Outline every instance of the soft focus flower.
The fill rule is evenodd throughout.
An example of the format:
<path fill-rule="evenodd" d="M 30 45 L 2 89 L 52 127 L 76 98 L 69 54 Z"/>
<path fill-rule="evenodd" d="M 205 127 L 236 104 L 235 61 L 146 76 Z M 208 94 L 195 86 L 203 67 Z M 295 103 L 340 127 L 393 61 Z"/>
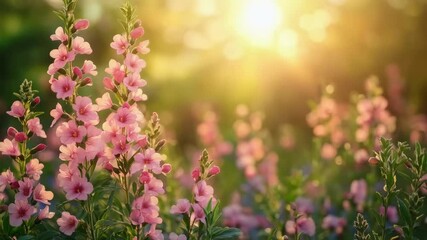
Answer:
<path fill-rule="evenodd" d="M 63 111 L 61 104 L 57 103 L 55 109 L 51 110 L 50 112 L 50 116 L 53 117 L 53 120 L 50 126 L 51 127 L 61 118 L 64 112 Z"/>
<path fill-rule="evenodd" d="M 74 24 L 74 28 L 77 30 L 86 30 L 89 26 L 89 21 L 86 19 L 79 19 L 77 20 L 76 20 Z"/>
<path fill-rule="evenodd" d="M 203 207 L 206 207 L 209 201 L 212 199 L 213 202 L 213 195 L 214 191 L 212 187 L 207 184 L 206 181 L 202 180 L 197 183 L 196 184 L 193 189 L 193 192 L 195 196 L 195 200 Z"/>
<path fill-rule="evenodd" d="M 310 217 L 302 216 L 297 219 L 296 223 L 296 225 L 294 221 L 287 221 L 286 224 L 286 230 L 288 234 L 295 234 L 295 230 L 296 230 L 301 233 L 303 233 L 309 236 L 314 236 L 316 228 L 315 229 L 315 224 L 312 218 Z"/>
<path fill-rule="evenodd" d="M 345 218 L 338 217 L 331 215 L 327 215 L 323 220 L 322 224 L 322 228 L 327 229 L 334 229 L 334 230 L 337 234 L 341 234 L 343 232 L 343 228 L 346 226 L 347 222 Z"/>
<path fill-rule="evenodd" d="M 173 232 L 169 234 L 169 240 L 187 240 L 186 236 L 183 234 L 177 235 L 177 234 Z"/>
<path fill-rule="evenodd" d="M 178 199 L 176 205 L 172 205 L 170 212 L 172 214 L 181 214 L 188 213 L 191 206 L 191 205 L 188 199 Z"/>
<path fill-rule="evenodd" d="M 130 34 L 131 38 L 136 39 L 142 37 L 144 35 L 144 31 L 143 27 L 138 27 L 134 29 L 133 29 Z"/>
<path fill-rule="evenodd" d="M 71 236 L 76 229 L 78 225 L 78 219 L 74 216 L 70 214 L 71 213 L 64 211 L 66 212 L 62 212 L 61 218 L 57 219 L 57 224 L 58 224 L 60 228 L 59 228 L 61 232 L 68 236 Z"/>
<path fill-rule="evenodd" d="M 8 207 L 9 217 L 9 222 L 11 226 L 13 226 L 17 227 L 21 225 L 23 221 L 29 220 L 32 214 L 36 212 L 35 208 L 29 204 L 27 200 L 16 200 L 15 203 L 11 203 Z"/>
<path fill-rule="evenodd" d="M 194 212 L 193 212 L 195 220 L 199 220 L 199 221 L 204 223 L 206 224 L 205 214 L 204 210 L 200 205 L 196 203 L 197 204 L 192 204 L 192 205 Z"/>
<path fill-rule="evenodd" d="M 0 152 L 4 155 L 15 156 L 19 156 L 21 155 L 18 144 L 15 140 L 13 140 L 6 139 L 2 142 L 0 142 Z"/>
<path fill-rule="evenodd" d="M 128 53 L 125 58 L 124 63 L 127 68 L 130 72 L 136 73 L 140 73 L 142 69 L 146 67 L 146 64 L 144 60 L 139 58 L 138 55 L 134 54 Z"/>
<path fill-rule="evenodd" d="M 21 101 L 14 101 L 11 107 L 11 110 L 6 112 L 11 116 L 18 118 L 23 117 L 25 114 L 25 109 Z"/>
<path fill-rule="evenodd" d="M 0 178 L 0 192 L 3 192 L 5 190 L 6 186 L 14 182 L 16 182 L 15 178 L 12 171 L 10 171 L 10 169 L 7 170 L 1 173 Z"/>
<path fill-rule="evenodd" d="M 64 31 L 62 27 L 58 27 L 55 31 L 55 34 L 51 35 L 50 37 L 52 41 L 54 41 L 58 40 L 62 42 L 66 41 L 68 40 L 68 36 L 64 33 Z"/>
<path fill-rule="evenodd" d="M 350 190 L 350 194 L 353 199 L 353 200 L 358 206 L 358 208 L 362 208 L 367 196 L 367 184 L 365 180 L 363 179 L 359 179 L 361 180 L 354 180 L 351 184 Z"/>
<path fill-rule="evenodd" d="M 41 163 L 40 163 L 38 159 L 32 159 L 27 163 L 26 168 L 26 173 L 30 178 L 31 176 L 34 180 L 38 180 L 40 179 L 40 175 L 44 172 L 42 170 L 44 167 L 45 166 Z"/>

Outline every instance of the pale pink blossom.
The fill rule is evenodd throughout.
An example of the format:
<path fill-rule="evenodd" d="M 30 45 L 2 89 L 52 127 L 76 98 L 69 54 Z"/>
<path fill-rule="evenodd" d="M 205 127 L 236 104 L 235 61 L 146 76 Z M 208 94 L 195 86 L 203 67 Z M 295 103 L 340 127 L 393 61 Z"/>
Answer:
<path fill-rule="evenodd" d="M 15 140 L 12 140 L 12 141 L 6 138 L 3 142 L 0 142 L 0 152 L 4 155 L 15 156 L 19 156 L 21 155 L 18 144 Z"/>
<path fill-rule="evenodd" d="M 140 224 L 144 223 L 144 218 L 142 214 L 141 210 L 135 209 L 133 209 L 130 214 L 129 218 L 130 218 L 132 224 L 135 225 L 142 225 Z"/>
<path fill-rule="evenodd" d="M 61 143 L 66 144 L 78 143 L 82 142 L 83 139 L 86 134 L 86 128 L 83 126 L 79 126 L 72 120 L 70 120 L 70 121 L 62 123 L 57 129 L 56 134 L 60 139 Z"/>
<path fill-rule="evenodd" d="M 23 117 L 25 114 L 25 110 L 24 106 L 21 101 L 14 101 L 11 107 L 11 110 L 6 112 L 11 116 L 18 118 Z"/>
<path fill-rule="evenodd" d="M 45 186 L 39 183 L 34 189 L 33 199 L 46 205 L 50 205 L 49 201 L 51 201 L 52 200 L 54 195 L 53 192 L 45 190 Z"/>
<path fill-rule="evenodd" d="M 212 199 L 213 202 L 213 197 L 214 189 L 206 183 L 207 182 L 203 180 L 198 182 L 197 182 L 193 189 L 193 192 L 195 196 L 195 199 L 201 206 L 206 207 L 209 201 Z"/>
<path fill-rule="evenodd" d="M 50 116 L 53 117 L 53 120 L 50 126 L 51 127 L 61 118 L 64 112 L 63 111 L 61 104 L 57 103 L 55 109 L 52 109 L 50 112 Z"/>
<path fill-rule="evenodd" d="M 92 100 L 88 97 L 77 96 L 75 100 L 75 104 L 73 104 L 73 108 L 77 115 L 77 119 L 86 123 L 90 124 L 95 125 L 99 122 L 99 118 L 94 106 L 92 104 Z"/>
<path fill-rule="evenodd" d="M 173 214 L 184 214 L 189 212 L 191 205 L 188 199 L 178 199 L 176 204 L 171 206 L 170 213 Z"/>
<path fill-rule="evenodd" d="M 115 87 L 115 85 L 112 79 L 108 77 L 104 77 L 103 80 L 103 85 L 106 90 L 113 90 Z"/>
<path fill-rule="evenodd" d="M 40 220 L 47 219 L 51 219 L 55 214 L 55 212 L 49 212 L 49 206 L 45 206 L 42 210 L 41 208 L 38 214 L 38 219 Z"/>
<path fill-rule="evenodd" d="M 89 26 L 89 21 L 86 19 L 79 19 L 75 21 L 74 25 L 74 29 L 79 30 L 86 30 Z"/>
<path fill-rule="evenodd" d="M 51 35 L 50 37 L 52 41 L 54 41 L 58 40 L 62 42 L 64 42 L 68 40 L 68 36 L 64 33 L 64 31 L 62 27 L 58 27 L 55 31 L 55 34 Z"/>
<path fill-rule="evenodd" d="M 125 154 L 129 152 L 130 146 L 127 141 L 126 136 L 122 135 L 117 135 L 113 140 L 112 138 L 113 150 L 113 154 L 116 155 L 121 154 Z"/>
<path fill-rule="evenodd" d="M 67 200 L 71 200 L 75 199 L 82 200 L 87 200 L 88 195 L 93 192 L 93 186 L 90 182 L 89 183 L 85 177 L 75 176 L 73 176 L 69 182 L 64 182 L 64 183 L 63 187 L 66 193 L 66 196 Z"/>
<path fill-rule="evenodd" d="M 133 29 L 130 34 L 131 38 L 136 39 L 137 39 L 143 36 L 144 35 L 144 31 L 143 27 L 138 27 L 134 29 Z"/>
<path fill-rule="evenodd" d="M 128 53 L 124 61 L 124 64 L 130 72 L 137 73 L 141 72 L 142 69 L 146 67 L 146 64 L 144 60 L 139 58 L 138 55 L 130 53 Z"/>
<path fill-rule="evenodd" d="M 78 168 L 69 166 L 70 165 L 65 164 L 61 164 L 59 170 L 59 172 L 57 176 L 58 185 L 59 187 L 63 187 L 65 184 L 69 183 L 74 176 L 80 176 L 80 172 L 79 172 Z"/>
<path fill-rule="evenodd" d="M 137 47 L 137 51 L 142 54 L 146 54 L 150 52 L 150 48 L 148 48 L 149 42 L 149 40 L 145 40 L 141 42 L 140 42 L 138 46 Z"/>
<path fill-rule="evenodd" d="M 124 85 L 126 86 L 129 91 L 137 91 L 137 89 L 146 85 L 146 81 L 140 78 L 140 77 L 139 73 L 132 73 L 125 77 L 123 81 Z"/>
<path fill-rule="evenodd" d="M 150 229 L 148 233 L 146 234 L 151 238 L 149 239 L 156 240 L 164 240 L 164 237 L 161 230 L 156 229 L 156 224 L 152 224 L 150 227 Z"/>
<path fill-rule="evenodd" d="M 97 98 L 96 100 L 97 106 L 97 110 L 100 111 L 108 109 L 112 109 L 111 108 L 113 105 L 113 103 L 109 93 L 107 92 L 103 94 L 101 98 Z"/>
<path fill-rule="evenodd" d="M 13 174 L 13 172 L 9 169 L 1 173 L 0 178 L 0 192 L 3 192 L 7 186 L 13 182 L 17 181 L 16 180 Z"/>
<path fill-rule="evenodd" d="M 50 56 L 55 59 L 53 65 L 54 67 L 59 69 L 64 67 L 66 63 L 73 61 L 75 57 L 75 53 L 71 51 L 69 53 L 65 45 L 61 44 L 58 49 L 55 49 L 50 52 Z"/>
<path fill-rule="evenodd" d="M 286 224 L 286 230 L 288 234 L 295 234 L 295 230 L 296 230 L 301 233 L 303 233 L 309 236 L 314 236 L 316 228 L 315 224 L 312 218 L 310 217 L 302 216 L 297 219 L 296 223 L 296 225 L 294 221 L 287 221 Z"/>
<path fill-rule="evenodd" d="M 138 89 L 135 91 L 133 91 L 129 93 L 128 98 L 128 99 L 132 100 L 136 102 L 142 101 L 146 101 L 148 98 L 148 96 L 147 95 L 143 93 L 142 89 Z"/>
<path fill-rule="evenodd" d="M 43 127 L 40 122 L 40 121 L 41 120 L 37 117 L 34 118 L 27 121 L 27 125 L 29 130 L 38 136 L 42 138 L 46 138 L 47 137 L 45 131 L 44 132 Z"/>
<path fill-rule="evenodd" d="M 111 48 L 115 49 L 118 55 L 122 54 L 125 52 L 129 45 L 130 45 L 125 37 L 125 36 L 118 34 L 113 37 L 113 42 L 110 44 Z"/>
<path fill-rule="evenodd" d="M 35 180 L 39 180 L 42 173 L 43 173 L 42 168 L 43 170 L 44 166 L 43 164 L 39 162 L 39 160 L 34 158 L 29 161 L 26 166 L 26 174 L 30 177 L 31 177 Z"/>
<path fill-rule="evenodd" d="M 114 115 L 114 119 L 117 126 L 123 128 L 136 123 L 137 118 L 136 114 L 128 107 L 125 106 L 121 107 L 120 107 Z"/>
<path fill-rule="evenodd" d="M 322 228 L 327 229 L 332 229 L 338 234 L 342 234 L 343 230 L 347 223 L 346 219 L 341 217 L 337 217 L 332 215 L 328 215 L 323 219 L 322 224 Z"/>
<path fill-rule="evenodd" d="M 22 180 L 18 181 L 19 186 L 18 190 L 20 191 L 15 195 L 15 199 L 20 200 L 24 200 L 30 197 L 33 191 L 33 183 L 34 183 L 32 179 L 26 177 Z"/>
<path fill-rule="evenodd" d="M 169 240 L 187 240 L 187 237 L 183 234 L 177 235 L 177 234 L 173 232 L 169 234 Z"/>
<path fill-rule="evenodd" d="M 60 228 L 59 228 L 61 232 L 68 236 L 71 236 L 76 229 L 78 225 L 78 219 L 74 216 L 70 214 L 71 213 L 64 211 L 66 212 L 62 212 L 61 218 L 57 219 L 57 224 L 58 224 Z"/>
<path fill-rule="evenodd" d="M 351 184 L 350 191 L 350 195 L 353 199 L 354 203 L 356 203 L 357 204 L 359 209 L 361 209 L 367 197 L 367 184 L 365 180 L 363 179 L 359 179 L 361 180 L 354 180 Z"/>
<path fill-rule="evenodd" d="M 196 203 L 197 204 L 192 204 L 193 212 L 194 219 L 204 223 L 206 224 L 206 216 L 204 210 L 200 205 Z"/>
<path fill-rule="evenodd" d="M 120 63 L 113 59 L 112 58 L 109 62 L 109 67 L 105 69 L 105 72 L 112 75 L 114 79 L 117 83 L 121 83 L 123 80 L 125 76 L 124 65 L 123 67 Z"/>
<path fill-rule="evenodd" d="M 55 73 L 61 68 L 55 67 L 54 63 L 53 63 L 49 65 L 48 69 L 47 74 L 51 75 L 51 76 L 55 74 Z"/>
<path fill-rule="evenodd" d="M 150 195 L 156 196 L 165 193 L 165 190 L 163 188 L 163 182 L 160 180 L 153 177 L 152 177 L 149 182 L 144 184 L 144 193 Z"/>
<path fill-rule="evenodd" d="M 11 226 L 17 227 L 21 225 L 23 221 L 26 221 L 30 219 L 31 215 L 35 213 L 36 209 L 32 206 L 29 204 L 27 200 L 17 200 L 16 198 L 15 203 L 11 203 L 8 207 L 9 217 L 9 222 Z"/>
<path fill-rule="evenodd" d="M 144 170 L 150 170 L 154 173 L 156 174 L 160 174 L 162 170 L 160 164 L 163 159 L 163 157 L 152 148 L 149 148 L 144 151 L 144 153 L 137 153 L 134 158 L 135 160 L 130 169 L 131 174 L 133 174 L 139 171 Z"/>
<path fill-rule="evenodd" d="M 84 40 L 83 38 L 78 36 L 74 40 L 73 38 L 72 47 L 73 51 L 78 54 L 91 54 L 92 52 L 92 50 L 89 43 Z"/>
<path fill-rule="evenodd" d="M 76 84 L 76 82 L 72 80 L 69 76 L 60 75 L 57 79 L 51 79 L 51 90 L 56 93 L 56 97 L 60 99 L 65 99 L 73 95 Z"/>
<path fill-rule="evenodd" d="M 84 74 L 89 74 L 93 76 L 96 76 L 97 74 L 96 67 L 93 62 L 89 60 L 85 60 L 83 64 L 82 69 L 81 69 Z"/>
<path fill-rule="evenodd" d="M 86 142 L 86 146 L 85 150 L 86 154 L 86 160 L 93 160 L 96 156 L 101 155 L 104 151 L 106 143 L 103 140 L 101 135 L 97 136 L 89 137 L 88 138 Z"/>

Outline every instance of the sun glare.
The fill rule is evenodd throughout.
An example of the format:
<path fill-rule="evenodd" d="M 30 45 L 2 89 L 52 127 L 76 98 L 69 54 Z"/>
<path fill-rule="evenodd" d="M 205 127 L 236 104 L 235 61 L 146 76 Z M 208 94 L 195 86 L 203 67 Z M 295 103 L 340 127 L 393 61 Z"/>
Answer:
<path fill-rule="evenodd" d="M 260 46 L 267 46 L 272 43 L 273 38 L 275 33 L 280 25 L 282 20 L 282 16 L 280 11 L 275 0 L 248 0 L 243 7 L 237 19 L 237 31 L 255 45 Z"/>

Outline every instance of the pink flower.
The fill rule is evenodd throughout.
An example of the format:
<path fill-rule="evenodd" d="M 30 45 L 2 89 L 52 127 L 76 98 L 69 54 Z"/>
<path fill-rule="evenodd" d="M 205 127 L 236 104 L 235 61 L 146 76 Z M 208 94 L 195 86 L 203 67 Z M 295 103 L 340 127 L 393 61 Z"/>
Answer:
<path fill-rule="evenodd" d="M 61 143 L 65 144 L 80 143 L 83 139 L 83 138 L 86 134 L 86 128 L 83 126 L 77 126 L 77 124 L 72 120 L 70 120 L 70 121 L 62 123 L 57 129 L 56 131 L 56 135 L 60 138 Z"/>
<path fill-rule="evenodd" d="M 105 69 L 105 72 L 112 75 L 114 79 L 117 83 L 121 83 L 123 80 L 125 76 L 125 73 L 124 68 L 120 63 L 113 59 L 112 58 L 109 62 L 109 67 Z"/>
<path fill-rule="evenodd" d="M 68 52 L 66 46 L 62 44 L 61 44 L 58 49 L 55 49 L 50 52 L 50 56 L 55 59 L 53 65 L 54 67 L 59 69 L 64 67 L 66 63 L 73 61 L 75 57 L 75 53 L 73 52 Z"/>
<path fill-rule="evenodd" d="M 146 54 L 150 52 L 150 48 L 148 48 L 149 42 L 149 40 L 145 40 L 141 42 L 140 42 L 138 46 L 137 47 L 137 51 L 142 54 Z"/>
<path fill-rule="evenodd" d="M 395 224 L 396 223 L 399 221 L 399 217 L 397 208 L 394 206 L 389 206 L 387 209 L 387 218 L 390 222 L 391 223 Z M 382 205 L 379 210 L 380 215 L 384 216 L 384 208 Z"/>
<path fill-rule="evenodd" d="M 79 30 L 86 30 L 89 26 L 89 21 L 86 19 L 79 19 L 75 21 L 74 25 L 74 29 Z"/>
<path fill-rule="evenodd" d="M 125 37 L 119 34 L 118 34 L 113 37 L 113 42 L 110 44 L 111 48 L 115 49 L 118 55 L 119 55 L 124 53 L 128 47 L 130 45 Z"/>
<path fill-rule="evenodd" d="M 200 220 L 198 221 L 205 223 L 206 225 L 205 213 L 203 208 L 198 204 L 192 204 L 192 205 L 194 212 L 193 212 L 195 220 Z"/>
<path fill-rule="evenodd" d="M 324 143 L 321 149 L 321 156 L 323 159 L 330 160 L 334 158 L 336 156 L 337 152 L 336 148 L 331 144 L 327 143 Z"/>
<path fill-rule="evenodd" d="M 136 39 L 137 39 L 143 36 L 144 34 L 144 29 L 142 27 L 138 27 L 134 29 L 133 29 L 130 34 L 131 38 Z"/>
<path fill-rule="evenodd" d="M 41 125 L 40 120 L 38 117 L 35 117 L 35 118 L 28 120 L 27 125 L 29 130 L 38 136 L 42 138 L 46 138 L 47 137 L 45 131 L 43 130 L 43 126 Z"/>
<path fill-rule="evenodd" d="M 184 214 L 189 212 L 191 205 L 188 199 L 178 199 L 176 205 L 172 205 L 171 210 L 170 208 L 170 213 L 173 214 Z"/>
<path fill-rule="evenodd" d="M 59 170 L 57 181 L 58 181 L 58 185 L 59 187 L 63 187 L 64 185 L 69 183 L 74 176 L 80 176 L 80 173 L 78 169 L 74 167 L 74 168 L 69 166 L 66 164 L 61 164 Z"/>
<path fill-rule="evenodd" d="M 139 58 L 138 55 L 134 54 L 128 53 L 125 58 L 124 63 L 127 68 L 130 72 L 137 73 L 141 72 L 142 69 L 146 67 L 146 64 L 144 60 Z"/>
<path fill-rule="evenodd" d="M 15 200 L 15 203 L 11 203 L 8 207 L 8 211 L 10 215 L 9 218 L 9 222 L 11 226 L 13 226 L 17 227 L 21 225 L 23 221 L 26 221 L 30 219 L 31 215 L 35 213 L 36 209 L 32 206 L 29 204 L 27 200 Z"/>
<path fill-rule="evenodd" d="M 31 159 L 30 162 L 27 163 L 26 168 L 26 173 L 30 178 L 31 176 L 34 180 L 38 180 L 40 179 L 40 175 L 44 172 L 41 170 L 45 167 L 44 166 L 41 162 L 40 164 L 38 159 Z"/>
<path fill-rule="evenodd" d="M 106 93 L 104 93 L 101 98 L 97 98 L 96 100 L 97 106 L 97 110 L 100 111 L 107 109 L 112 109 L 110 108 L 114 105 L 113 104 L 112 100 L 108 92 Z"/>
<path fill-rule="evenodd" d="M 195 199 L 201 206 L 206 207 L 208 203 L 213 197 L 214 190 L 213 189 L 211 186 L 207 185 L 206 181 L 202 180 L 202 181 L 197 182 L 193 189 L 193 192 L 195 196 Z"/>
<path fill-rule="evenodd" d="M 63 187 L 66 192 L 66 196 L 67 200 L 71 200 L 75 199 L 82 200 L 87 200 L 88 194 L 90 194 L 93 190 L 93 185 L 89 182 L 88 182 L 86 178 L 78 176 L 73 176 L 70 182 L 65 182 Z"/>
<path fill-rule="evenodd" d="M 62 42 L 66 41 L 68 40 L 68 36 L 64 33 L 64 31 L 62 27 L 58 27 L 55 31 L 55 34 L 51 35 L 50 37 L 52 41 L 54 41 L 58 40 Z"/>
<path fill-rule="evenodd" d="M 153 177 L 154 178 L 151 178 L 149 182 L 144 184 L 144 193 L 150 195 L 156 196 L 160 194 L 164 194 L 165 192 L 163 188 L 163 182 L 160 180 Z"/>
<path fill-rule="evenodd" d="M 57 221 L 57 223 L 60 227 L 60 231 L 66 235 L 71 236 L 76 229 L 78 225 L 78 219 L 74 216 L 72 215 L 68 212 L 62 212 L 62 216 Z"/>
<path fill-rule="evenodd" d="M 10 171 L 10 169 L 7 170 L 1 173 L 0 178 L 0 192 L 3 192 L 5 189 L 7 185 L 11 184 L 11 183 L 16 181 L 14 175 L 13 176 L 13 172 Z"/>
<path fill-rule="evenodd" d="M 49 201 L 53 199 L 53 192 L 45 190 L 45 186 L 41 184 L 38 184 L 35 188 L 34 190 L 33 199 L 46 205 L 50 205 Z"/>
<path fill-rule="evenodd" d="M 350 194 L 353 199 L 353 201 L 357 204 L 359 208 L 363 207 L 363 205 L 366 199 L 367 195 L 367 184 L 365 180 L 363 179 L 359 179 L 361 180 L 354 180 L 351 184 L 350 190 Z"/>
<path fill-rule="evenodd" d="M 93 76 L 96 76 L 97 74 L 96 67 L 93 62 L 89 60 L 85 60 L 83 64 L 82 69 L 81 69 L 84 74 L 89 74 Z"/>
<path fill-rule="evenodd" d="M 209 169 L 208 173 L 208 177 L 214 176 L 220 173 L 220 168 L 218 166 L 214 165 L 213 167 Z"/>
<path fill-rule="evenodd" d="M 15 199 L 20 200 L 24 200 L 28 198 L 32 194 L 33 188 L 33 180 L 32 180 L 29 178 L 25 177 L 22 182 L 22 180 L 21 180 L 18 182 L 19 186 L 19 192 L 15 195 Z"/>
<path fill-rule="evenodd" d="M 38 218 L 40 220 L 46 219 L 50 219 L 56 214 L 53 212 L 49 212 L 49 206 L 45 206 L 44 208 L 39 211 Z"/>
<path fill-rule="evenodd" d="M 126 87 L 127 87 L 129 91 L 136 91 L 139 90 L 137 89 L 146 85 L 146 81 L 140 78 L 140 77 L 139 73 L 132 73 L 124 78 L 123 82 Z"/>
<path fill-rule="evenodd" d="M 123 128 L 133 124 L 136 123 L 136 118 L 138 117 L 134 113 L 129 107 L 123 106 L 118 109 L 114 116 L 114 119 L 118 127 L 119 127 Z"/>
<path fill-rule="evenodd" d="M 74 53 L 81 54 L 91 54 L 92 52 L 92 50 L 89 43 L 84 41 L 85 40 L 81 37 L 77 37 L 73 40 L 72 44 L 72 48 L 74 52 Z"/>
<path fill-rule="evenodd" d="M 139 171 L 144 170 L 150 170 L 154 173 L 156 174 L 160 174 L 162 170 L 160 164 L 163 159 L 163 157 L 152 148 L 147 148 L 144 153 L 137 153 L 134 158 L 135 160 L 130 169 L 131 174 L 133 174 Z"/>
<path fill-rule="evenodd" d="M 310 199 L 301 197 L 300 197 L 295 200 L 296 211 L 300 214 L 312 214 L 314 211 L 314 207 L 313 203 Z"/>
<path fill-rule="evenodd" d="M 334 229 L 337 234 L 341 234 L 343 232 L 343 228 L 345 227 L 347 223 L 345 218 L 338 217 L 331 215 L 327 215 L 323 220 L 322 224 L 322 228 L 327 229 Z"/>
<path fill-rule="evenodd" d="M 76 82 L 72 80 L 69 76 L 60 75 L 57 79 L 51 79 L 51 90 L 56 93 L 56 97 L 59 99 L 65 99 L 73 95 L 76 84 Z"/>
<path fill-rule="evenodd" d="M 129 151 L 130 147 L 130 146 L 127 141 L 126 136 L 122 135 L 118 135 L 116 138 L 112 139 L 113 147 L 113 154 L 116 155 L 121 154 L 125 154 Z"/>
<path fill-rule="evenodd" d="M 144 218 L 141 211 L 137 209 L 133 209 L 129 217 L 131 221 L 132 224 L 138 226 L 136 225 L 140 225 L 144 222 Z"/>
<path fill-rule="evenodd" d="M 183 234 L 177 235 L 177 234 L 173 232 L 169 234 L 169 240 L 187 240 L 186 236 Z"/>
<path fill-rule="evenodd" d="M 11 116 L 18 118 L 23 117 L 25 114 L 25 109 L 21 101 L 14 101 L 11 107 L 11 110 L 6 112 Z"/>
<path fill-rule="evenodd" d="M 18 144 L 15 140 L 13 140 L 6 139 L 2 142 L 0 142 L 0 152 L 4 155 L 15 156 L 19 156 L 21 155 Z"/>
<path fill-rule="evenodd" d="M 298 232 L 303 233 L 309 236 L 314 236 L 315 232 L 315 224 L 312 218 L 306 217 L 307 216 L 302 216 L 298 218 L 296 223 L 296 225 L 294 221 L 287 221 L 286 224 L 286 232 L 289 234 L 295 234 L 295 230 L 298 230 Z"/>
<path fill-rule="evenodd" d="M 54 118 L 50 126 L 51 127 L 61 118 L 64 112 L 63 111 L 62 106 L 58 103 L 57 102 L 55 109 L 51 110 L 50 112 L 50 116 Z"/>
<path fill-rule="evenodd" d="M 96 114 L 95 108 L 92 104 L 92 100 L 88 97 L 77 96 L 75 100 L 75 104 L 73 104 L 73 108 L 77 115 L 77 119 L 86 123 L 90 124 L 95 125 L 99 122 L 99 118 L 97 112 Z"/>
<path fill-rule="evenodd" d="M 128 98 L 128 99 L 132 100 L 136 102 L 142 101 L 146 101 L 148 99 L 147 95 L 143 93 L 142 89 L 138 89 L 135 91 L 133 91 L 129 93 Z"/>
<path fill-rule="evenodd" d="M 168 174 L 172 169 L 172 168 L 171 164 L 163 164 L 162 167 L 162 173 L 164 174 Z"/>

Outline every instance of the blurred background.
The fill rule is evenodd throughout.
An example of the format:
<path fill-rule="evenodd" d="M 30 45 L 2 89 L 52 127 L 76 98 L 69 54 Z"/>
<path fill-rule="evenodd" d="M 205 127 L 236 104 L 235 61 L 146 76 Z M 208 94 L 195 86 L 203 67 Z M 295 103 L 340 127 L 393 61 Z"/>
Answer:
<path fill-rule="evenodd" d="M 385 90 L 395 80 L 401 84 L 406 101 L 404 107 L 415 113 L 426 113 L 427 67 L 427 0 L 324 0 L 314 1 L 278 0 L 148 0 L 143 1 L 132 1 L 145 29 L 145 39 L 150 39 L 151 53 L 145 56 L 147 67 L 142 76 L 149 82 L 145 90 L 149 97 L 147 104 L 148 111 L 159 111 L 163 123 L 167 125 L 173 137 L 182 149 L 196 142 L 196 126 L 202 112 L 208 109 L 218 113 L 220 125 L 225 135 L 231 134 L 236 105 L 243 103 L 254 109 L 264 112 L 266 127 L 274 134 L 286 122 L 300 129 L 302 135 L 311 133 L 305 120 L 310 100 L 318 100 L 324 87 L 331 83 L 335 85 L 335 98 L 348 102 L 350 93 L 362 91 L 365 78 L 376 74 Z M 16 91 L 24 78 L 32 80 L 42 96 L 44 111 L 49 112 L 54 106 L 54 97 L 49 88 L 47 69 L 52 60 L 49 56 L 50 50 L 58 46 L 48 38 L 61 23 L 52 10 L 61 7 L 62 1 L 54 0 L 1 0 L 0 5 L 0 123 L 2 135 L 12 119 L 7 117 L 5 113 L 15 98 L 11 93 Z M 105 76 L 104 70 L 110 58 L 116 55 L 109 45 L 114 34 L 122 32 L 119 8 L 124 1 L 80 0 L 76 15 L 90 20 L 91 26 L 82 35 L 91 45 L 95 52 L 89 57 L 97 65 L 99 74 L 92 90 L 98 94 L 103 91 L 101 79 Z M 51 118 L 46 113 L 42 118 L 47 126 Z M 393 98 L 389 91 L 385 91 L 389 99 Z"/>

